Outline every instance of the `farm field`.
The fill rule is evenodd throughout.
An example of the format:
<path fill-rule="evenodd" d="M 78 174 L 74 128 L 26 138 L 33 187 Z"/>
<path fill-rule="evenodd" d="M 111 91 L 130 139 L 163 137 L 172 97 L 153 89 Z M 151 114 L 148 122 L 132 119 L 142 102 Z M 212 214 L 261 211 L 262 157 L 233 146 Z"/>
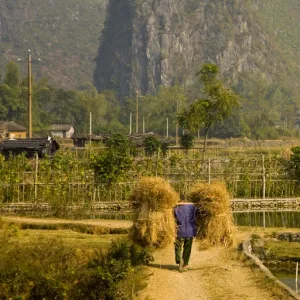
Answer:
<path fill-rule="evenodd" d="M 153 252 L 151 248 L 143 248 L 132 243 L 127 235 L 132 224 L 131 196 L 141 176 L 161 177 L 168 182 L 181 199 L 185 198 L 195 182 L 205 183 L 224 182 L 230 195 L 235 224 L 238 228 L 237 243 L 258 235 L 261 239 L 272 238 L 272 234 L 286 231 L 297 232 L 298 228 L 300 196 L 298 164 L 299 149 L 279 148 L 263 149 L 259 147 L 247 149 L 223 145 L 225 147 L 210 149 L 204 158 L 197 148 L 186 152 L 173 149 L 165 153 L 159 151 L 152 155 L 137 152 L 124 154 L 123 150 L 90 148 L 81 152 L 64 149 L 53 157 L 28 159 L 24 156 L 4 158 L 0 156 L 0 216 L 0 298 L 39 299 L 92 299 L 118 300 L 137 299 L 141 300 L 172 299 L 291 299 L 289 295 L 271 281 L 257 268 L 240 253 L 237 245 L 231 249 L 213 248 L 209 251 L 200 250 L 196 241 L 193 248 L 190 272 L 179 274 L 174 262 L 173 246 Z M 295 229 L 277 228 L 281 226 Z"/>
<path fill-rule="evenodd" d="M 294 165 L 291 160 L 291 152 L 290 148 L 260 149 L 242 149 L 228 148 L 224 149 L 210 148 L 204 159 L 198 149 L 187 153 L 177 150 L 170 150 L 166 154 L 160 153 L 150 156 L 128 154 L 124 159 L 124 170 L 119 167 L 117 171 L 108 155 L 110 150 L 92 148 L 81 152 L 65 150 L 57 153 L 54 158 L 36 159 L 28 160 L 25 156 L 12 157 L 6 160 L 0 156 L 0 174 L 2 181 L 0 188 L 0 212 L 10 214 L 14 212 L 29 215 L 63 217 L 82 219 L 116 212 L 120 213 L 118 217 L 123 218 L 122 213 L 128 211 L 128 200 L 139 176 L 158 176 L 167 179 L 183 198 L 194 182 L 205 182 L 224 181 L 232 198 L 249 199 L 274 198 L 294 198 L 300 196 L 300 191 L 298 180 L 297 152 L 294 156 Z M 108 166 L 104 167 L 104 161 Z"/>
<path fill-rule="evenodd" d="M 134 278 L 144 273 L 143 269 L 139 269 L 142 260 L 147 258 L 148 253 L 133 245 L 127 240 L 128 224 L 100 222 L 73 222 L 69 220 L 49 220 L 18 218 L 0 218 L 0 299 L 98 299 L 104 297 L 108 299 L 116 299 L 116 293 L 126 293 L 123 289 L 139 289 L 140 278 L 134 280 L 136 285 L 134 288 L 130 282 L 122 284 L 125 275 Z"/>
<path fill-rule="evenodd" d="M 214 248 L 208 251 L 200 250 L 196 242 L 192 251 L 190 269 L 187 273 L 179 273 L 174 262 L 173 246 L 154 252 L 154 261 L 149 263 L 148 267 L 139 270 L 147 280 L 131 279 L 130 283 L 139 284 L 135 294 L 124 298 L 111 298 L 115 299 L 162 299 L 166 300 L 173 299 L 181 299 L 185 295 L 185 299 L 294 299 L 267 279 L 264 274 L 250 262 L 244 259 L 236 247 L 230 249 Z M 94 259 L 100 249 L 106 251 L 114 240 L 124 236 L 124 234 L 102 234 L 98 235 L 96 231 L 91 234 L 78 232 L 78 224 L 90 226 L 90 225 L 115 229 L 122 229 L 127 230 L 132 222 L 113 220 L 78 220 L 40 219 L 20 217 L 2 217 L 1 222 L 1 237 L 10 235 L 6 250 L 16 246 L 17 251 L 6 257 L 16 259 L 13 255 L 18 255 L 17 262 L 18 269 L 26 268 L 30 271 L 36 270 L 41 271 L 49 270 L 56 265 L 55 273 L 47 274 L 49 282 L 57 285 L 56 293 L 62 288 L 61 281 L 66 285 L 70 279 L 65 277 L 71 276 L 72 282 L 77 284 L 83 279 L 81 271 L 85 264 Z M 253 236 L 270 236 L 275 232 L 297 232 L 297 229 L 273 228 L 239 227 L 237 236 L 238 243 Z M 34 279 L 22 278 L 28 280 L 22 284 L 28 284 L 27 291 L 33 290 L 37 291 Z M 14 278 L 15 282 L 11 282 L 14 289 L 22 287 L 18 278 Z M 61 299 L 69 299 L 66 294 L 73 289 L 69 285 L 65 295 L 61 294 Z M 0 267 L 5 268 L 5 260 L 1 259 Z M 34 256 L 35 264 L 29 268 L 29 264 Z M 59 229 L 62 224 L 67 224 L 68 229 Z M 54 226 L 51 230 L 47 230 L 45 225 Z M 1 244 L 1 255 L 3 259 L 3 244 Z M 76 263 L 72 268 L 68 262 Z M 39 228 L 41 224 L 45 226 L 43 230 Z M 26 276 L 21 271 L 18 276 Z M 45 281 L 40 287 L 45 289 Z M 38 255 L 42 256 L 37 264 Z M 34 255 L 29 249 L 35 249 Z M 41 268 L 46 264 L 49 268 Z M 12 269 L 16 264 L 11 264 Z"/>

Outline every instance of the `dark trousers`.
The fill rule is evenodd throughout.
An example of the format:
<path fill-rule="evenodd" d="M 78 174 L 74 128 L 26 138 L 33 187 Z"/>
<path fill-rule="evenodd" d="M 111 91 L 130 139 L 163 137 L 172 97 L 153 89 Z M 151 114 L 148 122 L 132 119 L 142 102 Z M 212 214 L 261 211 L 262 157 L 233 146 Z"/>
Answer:
<path fill-rule="evenodd" d="M 183 259 L 184 265 L 188 265 L 192 248 L 193 238 L 181 238 L 177 237 L 175 243 L 175 256 L 176 264 L 179 264 L 181 260 L 182 259 Z M 182 251 L 182 245 L 183 247 L 183 254 Z M 181 254 L 182 252 L 182 256 Z"/>

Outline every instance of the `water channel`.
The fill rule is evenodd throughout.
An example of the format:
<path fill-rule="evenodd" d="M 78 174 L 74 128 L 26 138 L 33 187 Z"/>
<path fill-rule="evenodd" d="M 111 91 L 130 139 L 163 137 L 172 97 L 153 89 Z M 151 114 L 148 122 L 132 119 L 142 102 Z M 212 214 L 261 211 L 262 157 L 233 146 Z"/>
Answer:
<path fill-rule="evenodd" d="M 272 227 L 295 228 L 300 228 L 300 211 L 268 211 L 264 212 L 260 211 L 261 212 L 233 212 L 233 216 L 235 225 L 240 226 L 264 227 L 264 220 L 265 222 L 265 227 Z"/>
<path fill-rule="evenodd" d="M 264 212 L 260 211 L 261 212 L 233 212 L 233 216 L 235 225 L 239 226 L 243 226 L 264 227 L 262 226 L 269 227 L 294 228 L 300 228 L 300 211 L 268 211 Z M 279 262 L 275 264 L 265 262 L 266 267 L 281 281 L 285 284 L 291 288 L 296 291 L 296 283 L 295 279 L 296 269 L 296 262 L 283 262 L 281 263 Z M 298 280 L 298 292 L 300 288 L 300 280 Z"/>

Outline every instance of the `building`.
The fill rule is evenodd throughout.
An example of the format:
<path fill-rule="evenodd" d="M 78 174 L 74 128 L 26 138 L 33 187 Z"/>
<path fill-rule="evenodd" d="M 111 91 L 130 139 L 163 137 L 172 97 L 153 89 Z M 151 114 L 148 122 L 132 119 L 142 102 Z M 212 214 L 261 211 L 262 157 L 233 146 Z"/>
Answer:
<path fill-rule="evenodd" d="M 68 138 L 72 138 L 74 134 L 75 131 L 73 126 L 72 125 L 62 124 L 52 124 L 50 128 L 50 135 L 53 137 Z"/>
<path fill-rule="evenodd" d="M 73 139 L 73 143 L 75 147 L 85 147 L 85 146 L 87 142 L 98 143 L 102 142 L 102 140 L 103 140 L 101 136 L 90 135 L 84 134 L 74 134 L 72 138 Z"/>
<path fill-rule="evenodd" d="M 24 126 L 20 125 L 13 121 L 0 121 L 0 138 L 6 139 L 5 138 L 11 139 L 16 138 L 26 138 L 27 134 L 27 130 Z"/>
<path fill-rule="evenodd" d="M 60 147 L 58 143 L 50 137 L 44 138 L 38 138 L 16 139 L 7 139 L 0 143 L 0 153 L 7 158 L 13 155 L 17 155 L 25 153 L 26 157 L 31 158 L 35 156 L 36 154 L 41 158 L 54 155 L 59 148 Z"/>

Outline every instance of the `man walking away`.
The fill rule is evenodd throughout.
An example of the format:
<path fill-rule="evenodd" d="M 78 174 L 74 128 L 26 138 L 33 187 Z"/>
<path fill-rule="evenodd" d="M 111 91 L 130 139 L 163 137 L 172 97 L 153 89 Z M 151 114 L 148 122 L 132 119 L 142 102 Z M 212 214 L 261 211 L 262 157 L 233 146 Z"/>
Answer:
<path fill-rule="evenodd" d="M 179 266 L 179 272 L 187 271 L 192 247 L 193 239 L 196 235 L 196 214 L 197 210 L 196 206 L 192 203 L 180 202 L 174 209 L 174 214 L 177 224 L 177 237 L 175 243 L 175 258 L 176 262 Z M 182 245 L 183 247 L 183 253 L 182 250 Z"/>

